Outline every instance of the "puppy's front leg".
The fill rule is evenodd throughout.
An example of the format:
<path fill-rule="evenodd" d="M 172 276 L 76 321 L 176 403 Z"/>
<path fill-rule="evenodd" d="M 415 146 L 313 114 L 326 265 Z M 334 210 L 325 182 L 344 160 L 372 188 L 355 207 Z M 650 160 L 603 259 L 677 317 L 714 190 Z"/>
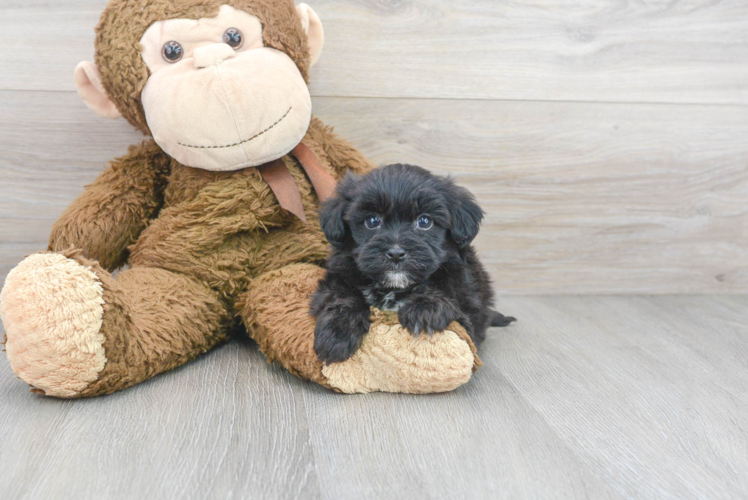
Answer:
<path fill-rule="evenodd" d="M 340 277 L 328 274 L 326 278 L 320 282 L 319 287 L 312 298 L 311 312 L 317 319 L 315 330 L 314 348 L 319 360 L 326 364 L 342 362 L 350 358 L 358 349 L 364 336 L 368 333 L 370 326 L 370 309 L 365 299 L 359 290 L 349 285 Z"/>
<path fill-rule="evenodd" d="M 459 307 L 453 300 L 437 290 L 431 290 L 427 293 L 420 293 L 410 296 L 399 309 L 398 315 L 400 324 L 414 335 L 418 335 L 422 332 L 432 333 L 445 330 L 452 321 L 459 321 L 467 330 L 471 329 L 468 319 L 460 311 Z"/>

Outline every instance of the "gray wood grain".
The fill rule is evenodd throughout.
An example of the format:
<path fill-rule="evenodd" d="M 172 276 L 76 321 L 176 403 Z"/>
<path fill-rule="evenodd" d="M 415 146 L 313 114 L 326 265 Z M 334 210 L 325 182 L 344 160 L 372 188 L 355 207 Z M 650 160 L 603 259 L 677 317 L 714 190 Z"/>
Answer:
<path fill-rule="evenodd" d="M 268 363 L 251 343 L 234 341 L 185 366 L 118 394 L 89 400 L 63 401 L 32 395 L 24 384 L 13 377 L 5 357 L 0 357 L 0 492 L 8 499 L 169 498 L 486 498 L 674 498 L 678 499 L 748 497 L 748 324 L 748 296 L 678 297 L 503 297 L 498 308 L 520 318 L 511 328 L 491 330 L 481 352 L 485 364 L 469 384 L 449 394 L 421 396 L 377 394 L 349 396 L 334 393 L 301 381 Z"/>
<path fill-rule="evenodd" d="M 748 146 L 745 108 L 728 106 L 633 105 L 629 104 L 314 98 L 315 112 L 377 163 L 414 162 L 442 174 L 449 173 L 476 194 L 488 216 L 476 243 L 501 293 L 738 293 L 748 291 Z M 0 281 L 25 254 L 45 248 L 51 224 L 112 157 L 126 153 L 127 146 L 143 139 L 124 122 L 99 119 L 89 112 L 73 92 L 0 92 L 0 198 Z"/>
<path fill-rule="evenodd" d="M 474 192 L 488 214 L 476 244 L 493 277 L 498 291 L 510 293 L 744 293 L 748 288 L 748 126 L 745 107 L 687 106 L 584 103 L 331 99 L 315 100 L 316 112 L 378 163 L 412 162 L 452 176 Z"/>
<path fill-rule="evenodd" d="M 1 362 L 0 459 L 3 469 L 0 485 L 1 496 L 6 499 L 37 498 L 134 498 L 318 498 L 319 492 L 314 472 L 315 464 L 300 390 L 305 390 L 303 382 L 269 366 L 252 344 L 233 342 L 182 368 L 147 382 L 132 390 L 90 400 L 66 401 L 40 397 L 28 392 L 27 386 L 13 377 L 4 355 Z"/>
<path fill-rule="evenodd" d="M 311 2 L 328 24 L 327 51 L 321 59 L 314 85 L 316 95 L 341 96 L 640 102 L 748 103 L 748 3 L 736 1 L 585 0 L 570 2 L 547 0 L 520 2 L 505 0 L 361 0 L 355 1 L 323 0 Z"/>
<path fill-rule="evenodd" d="M 0 90 L 76 90 L 73 81 L 73 71 L 77 64 L 84 60 L 93 60 L 94 44 L 94 29 L 108 0 L 79 0 L 74 3 L 42 0 L 3 0 L 0 10 L 0 59 L 3 64 L 3 70 L 0 74 Z"/>
<path fill-rule="evenodd" d="M 313 77 L 313 94 L 321 96 L 404 97 L 639 102 L 748 103 L 748 3 L 741 1 L 697 0 L 681 1 L 585 0 L 576 2 L 485 0 L 316 0 L 308 2 L 318 11 L 326 28 L 326 48 Z M 106 0 L 77 0 L 73 9 L 69 3 L 41 0 L 4 0 L 0 20 L 0 58 L 3 62 L 0 89 L 29 90 L 73 90 L 72 70 L 79 61 L 92 59 L 93 29 Z"/>
<path fill-rule="evenodd" d="M 679 297 L 616 299 L 600 297 L 557 297 L 511 311 L 532 322 L 526 338 L 504 346 L 503 369 L 509 381 L 566 443 L 572 443 L 577 453 L 624 496 L 632 498 L 738 498 L 746 495 L 745 465 L 748 436 L 744 431 L 748 418 L 746 388 L 745 352 L 748 339 L 747 297 Z M 708 471 L 723 471 L 717 478 Z M 554 402 L 548 401 L 552 389 Z M 510 308 L 515 304 L 505 300 Z"/>
<path fill-rule="evenodd" d="M 320 391 L 305 393 L 310 425 L 310 434 L 315 448 L 325 451 L 316 455 L 318 475 L 328 491 L 328 498 L 573 498 L 618 498 L 613 488 L 576 455 L 573 449 L 559 437 L 505 378 L 498 365 L 489 364 L 470 383 L 453 394 L 430 395 L 414 400 L 412 396 L 398 395 L 383 397 L 379 394 L 357 396 L 347 399 Z M 496 363 L 496 358 L 489 353 L 488 363 Z M 494 332 L 499 337 L 506 332 Z"/>

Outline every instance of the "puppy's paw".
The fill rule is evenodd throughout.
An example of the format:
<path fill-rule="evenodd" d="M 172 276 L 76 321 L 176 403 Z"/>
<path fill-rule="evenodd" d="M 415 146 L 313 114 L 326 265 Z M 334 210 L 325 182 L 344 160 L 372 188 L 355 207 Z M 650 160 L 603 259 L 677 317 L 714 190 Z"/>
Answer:
<path fill-rule="evenodd" d="M 322 312 L 318 317 L 315 330 L 314 348 L 319 360 L 326 364 L 343 362 L 351 357 L 358 349 L 364 336 L 369 331 L 370 323 L 368 310 L 364 312 L 336 309 L 329 309 Z"/>
<path fill-rule="evenodd" d="M 431 334 L 438 331 L 444 331 L 452 321 L 458 319 L 458 315 L 454 307 L 447 301 L 439 299 L 434 299 L 421 296 L 407 301 L 403 304 L 398 313 L 399 323 L 417 337 L 422 331 Z"/>

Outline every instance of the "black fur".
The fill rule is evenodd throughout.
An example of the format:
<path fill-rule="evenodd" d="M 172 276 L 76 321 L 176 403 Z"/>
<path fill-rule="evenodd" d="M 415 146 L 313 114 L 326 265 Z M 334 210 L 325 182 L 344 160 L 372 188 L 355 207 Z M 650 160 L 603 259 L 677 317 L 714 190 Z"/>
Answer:
<path fill-rule="evenodd" d="M 505 326 L 515 320 L 492 310 L 493 292 L 489 277 L 470 244 L 478 232 L 483 213 L 470 192 L 454 184 L 451 179 L 437 176 L 420 167 L 398 164 L 380 168 L 362 177 L 349 174 L 338 184 L 335 195 L 323 205 L 320 218 L 322 228 L 333 249 L 327 261 L 327 273 L 312 299 L 311 312 L 317 319 L 314 347 L 319 359 L 326 363 L 342 362 L 354 354 L 370 326 L 370 306 L 398 311 L 400 323 L 412 333 L 442 331 L 455 319 L 466 328 L 477 346 L 482 341 L 489 326 Z M 418 228 L 418 221 L 425 214 L 434 224 L 430 229 Z M 381 220 L 381 227 L 369 229 L 365 223 L 373 215 Z M 404 252 L 406 256 L 398 262 L 397 257 Z"/>

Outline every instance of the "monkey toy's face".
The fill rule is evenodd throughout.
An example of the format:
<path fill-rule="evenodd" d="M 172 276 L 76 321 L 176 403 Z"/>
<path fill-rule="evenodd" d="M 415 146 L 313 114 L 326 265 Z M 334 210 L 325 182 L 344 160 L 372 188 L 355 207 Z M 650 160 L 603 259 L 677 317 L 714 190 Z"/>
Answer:
<path fill-rule="evenodd" d="M 287 154 L 303 139 L 311 120 L 311 99 L 307 85 L 296 63 L 283 51 L 264 45 L 262 23 L 258 17 L 229 5 L 221 5 L 217 16 L 197 19 L 170 19 L 157 21 L 149 26 L 140 40 L 142 60 L 148 68 L 149 76 L 142 89 L 140 100 L 149 131 L 158 145 L 167 153 L 183 165 L 213 171 L 225 171 L 258 166 Z M 119 116 L 117 109 L 103 94 L 98 71 L 91 63 L 83 63 L 76 72 L 76 82 L 86 103 L 101 115 Z M 307 33 L 313 28 L 309 40 L 310 58 L 316 60 L 321 50 L 322 39 L 321 24 L 312 10 L 305 6 L 299 6 L 300 21 Z"/>
<path fill-rule="evenodd" d="M 259 165 L 282 156 L 299 143 L 307 130 L 311 116 L 311 98 L 306 84 L 294 62 L 284 52 L 263 46 L 262 27 L 257 17 L 224 5 L 218 17 L 196 20 L 177 19 L 157 22 L 148 29 L 141 40 L 143 56 L 151 75 L 141 95 L 149 127 L 156 142 L 169 154 L 182 164 L 210 170 L 228 170 Z"/>

